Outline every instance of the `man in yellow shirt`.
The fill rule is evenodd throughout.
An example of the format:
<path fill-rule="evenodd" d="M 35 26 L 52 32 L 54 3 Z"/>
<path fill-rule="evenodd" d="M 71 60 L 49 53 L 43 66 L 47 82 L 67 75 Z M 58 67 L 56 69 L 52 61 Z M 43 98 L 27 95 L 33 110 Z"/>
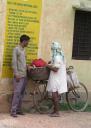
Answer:
<path fill-rule="evenodd" d="M 13 51 L 12 64 L 14 76 L 14 82 L 13 80 L 14 86 L 14 93 L 12 101 L 11 112 L 11 116 L 16 117 L 17 117 L 17 114 L 23 115 L 22 111 L 21 110 L 22 100 L 24 95 L 26 84 L 27 86 L 27 67 L 26 63 L 25 50 L 24 48 L 27 47 L 28 44 L 30 40 L 30 37 L 26 35 L 22 35 L 20 38 L 20 44 L 16 47 L 15 47 Z"/>

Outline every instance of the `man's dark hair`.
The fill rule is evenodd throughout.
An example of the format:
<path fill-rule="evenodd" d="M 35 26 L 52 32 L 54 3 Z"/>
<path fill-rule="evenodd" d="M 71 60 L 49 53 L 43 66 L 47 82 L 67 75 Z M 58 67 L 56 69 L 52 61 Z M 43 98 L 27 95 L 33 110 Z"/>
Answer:
<path fill-rule="evenodd" d="M 22 35 L 20 38 L 20 42 L 22 43 L 24 41 L 29 41 L 30 39 L 31 38 L 27 35 Z"/>

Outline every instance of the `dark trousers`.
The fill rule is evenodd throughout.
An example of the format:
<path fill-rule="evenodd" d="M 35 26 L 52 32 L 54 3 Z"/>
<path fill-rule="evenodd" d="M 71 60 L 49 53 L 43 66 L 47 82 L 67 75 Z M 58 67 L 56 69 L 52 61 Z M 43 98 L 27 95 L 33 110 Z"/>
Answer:
<path fill-rule="evenodd" d="M 22 77 L 18 83 L 16 80 L 16 79 L 15 77 L 13 83 L 14 81 L 14 93 L 12 101 L 11 112 L 13 114 L 18 114 L 16 113 L 21 111 L 22 100 L 24 96 L 25 90 L 27 83 L 27 79 L 28 78 L 24 77 L 23 78 Z"/>

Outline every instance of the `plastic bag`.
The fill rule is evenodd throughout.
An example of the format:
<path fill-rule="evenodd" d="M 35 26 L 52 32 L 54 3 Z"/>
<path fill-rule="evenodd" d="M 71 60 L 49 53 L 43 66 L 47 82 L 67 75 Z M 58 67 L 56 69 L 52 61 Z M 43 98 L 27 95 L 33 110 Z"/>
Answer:
<path fill-rule="evenodd" d="M 67 72 L 67 82 L 68 88 L 73 87 L 71 86 L 76 86 L 74 87 L 79 86 L 79 82 L 76 72 L 75 73 L 74 69 L 70 70 Z"/>
<path fill-rule="evenodd" d="M 42 59 L 40 58 L 41 59 L 36 59 L 32 61 L 31 65 L 33 66 L 40 67 L 45 67 L 47 63 Z"/>

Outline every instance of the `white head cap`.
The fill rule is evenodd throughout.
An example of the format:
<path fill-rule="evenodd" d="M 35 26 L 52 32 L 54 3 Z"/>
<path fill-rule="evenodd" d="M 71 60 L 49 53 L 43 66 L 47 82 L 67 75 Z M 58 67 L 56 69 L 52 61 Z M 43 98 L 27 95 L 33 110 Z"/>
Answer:
<path fill-rule="evenodd" d="M 59 42 L 55 41 L 52 43 L 51 49 L 54 50 L 59 50 L 60 49 L 61 51 L 61 46 Z"/>

